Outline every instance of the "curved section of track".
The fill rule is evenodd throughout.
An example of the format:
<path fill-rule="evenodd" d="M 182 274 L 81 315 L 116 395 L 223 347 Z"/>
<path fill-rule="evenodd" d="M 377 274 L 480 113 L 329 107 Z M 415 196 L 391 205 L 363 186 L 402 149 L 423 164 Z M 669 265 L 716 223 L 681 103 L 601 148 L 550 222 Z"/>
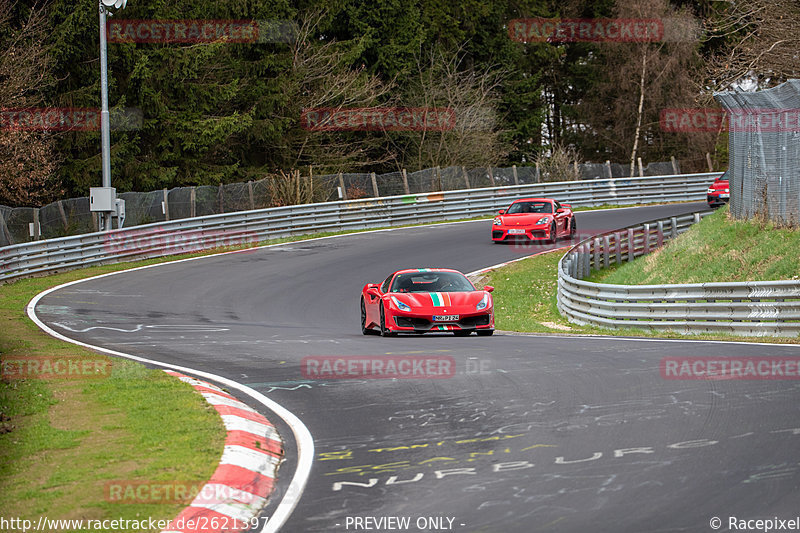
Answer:
<path fill-rule="evenodd" d="M 55 331 L 90 344 L 219 375 L 247 386 L 293 411 L 309 428 L 316 443 L 316 458 L 308 485 L 283 531 L 354 531 L 358 518 L 409 518 L 407 531 L 519 532 L 540 531 L 706 531 L 711 517 L 794 517 L 800 478 L 800 384 L 796 381 L 664 381 L 658 367 L 663 356 L 800 356 L 799 347 L 587 337 L 496 335 L 490 338 L 455 338 L 450 334 L 388 338 L 361 335 L 358 326 L 358 299 L 363 283 L 380 280 L 398 267 L 451 267 L 467 272 L 537 251 L 490 243 L 488 222 L 482 221 L 366 233 L 290 244 L 172 264 L 91 280 L 54 291 L 41 299 L 36 312 Z M 448 380 L 305 380 L 300 362 L 309 355 L 450 355 L 456 362 L 456 374 Z M 698 210 L 702 203 L 578 213 L 580 232 L 598 232 L 664 216 Z M 293 463 L 284 465 L 276 493 L 285 492 Z M 389 530 L 390 523 L 368 522 L 374 529 Z"/>

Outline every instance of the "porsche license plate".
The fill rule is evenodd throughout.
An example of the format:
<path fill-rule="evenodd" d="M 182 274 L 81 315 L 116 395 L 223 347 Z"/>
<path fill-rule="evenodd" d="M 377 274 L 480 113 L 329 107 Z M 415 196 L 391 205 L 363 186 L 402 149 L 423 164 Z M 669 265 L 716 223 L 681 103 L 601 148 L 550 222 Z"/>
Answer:
<path fill-rule="evenodd" d="M 442 321 L 455 321 L 459 320 L 459 315 L 441 315 L 437 316 L 433 316 L 433 321 L 441 322 Z"/>
<path fill-rule="evenodd" d="M 509 229 L 508 232 L 510 234 L 524 234 L 526 230 L 522 229 Z"/>

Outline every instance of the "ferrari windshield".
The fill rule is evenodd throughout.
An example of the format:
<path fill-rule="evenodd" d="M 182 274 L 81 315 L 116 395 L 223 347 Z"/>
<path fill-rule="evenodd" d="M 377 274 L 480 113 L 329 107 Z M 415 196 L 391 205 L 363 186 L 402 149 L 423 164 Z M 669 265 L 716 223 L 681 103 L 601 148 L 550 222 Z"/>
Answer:
<path fill-rule="evenodd" d="M 548 202 L 515 202 L 509 208 L 506 214 L 531 213 L 552 213 L 552 203 Z"/>
<path fill-rule="evenodd" d="M 476 290 L 471 283 L 463 274 L 455 272 L 409 272 L 397 275 L 392 283 L 390 292 L 468 292 Z"/>

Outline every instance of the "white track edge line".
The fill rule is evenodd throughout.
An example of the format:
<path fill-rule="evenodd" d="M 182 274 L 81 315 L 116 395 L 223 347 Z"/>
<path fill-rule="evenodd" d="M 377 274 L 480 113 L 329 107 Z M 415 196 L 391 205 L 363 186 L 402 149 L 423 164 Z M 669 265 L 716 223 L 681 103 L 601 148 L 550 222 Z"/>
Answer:
<path fill-rule="evenodd" d="M 40 320 L 34 308 L 40 300 L 50 293 L 68 286 L 109 275 L 105 275 L 73 281 L 46 290 L 36 295 L 27 305 L 26 312 L 31 320 L 46 333 L 58 339 L 103 353 L 161 367 L 188 373 L 220 383 L 246 394 L 259 402 L 278 416 L 290 427 L 295 438 L 298 450 L 297 467 L 285 494 L 272 515 L 261 529 L 261 533 L 275 533 L 286 522 L 298 503 L 308 481 L 314 456 L 314 443 L 310 432 L 298 417 L 279 404 L 253 389 L 227 378 L 211 373 L 149 359 L 89 344 L 66 336 L 55 331 Z M 115 274 L 128 271 L 120 271 L 110 274 Z"/>
<path fill-rule="evenodd" d="M 139 357 L 91 345 L 65 336 L 51 329 L 38 318 L 34 309 L 39 300 L 50 293 L 75 284 L 129 272 L 201 259 L 251 251 L 260 248 L 269 248 L 313 241 L 355 236 L 367 233 L 387 232 L 438 225 L 451 225 L 476 222 L 485 222 L 488 218 L 400 227 L 358 231 L 330 236 L 326 236 L 261 246 L 157 263 L 103 274 L 62 284 L 39 293 L 29 303 L 26 309 L 28 316 L 41 329 L 50 335 L 61 340 L 108 354 L 190 373 L 226 384 L 252 397 L 273 411 L 289 425 L 296 439 L 298 450 L 298 466 L 287 492 L 273 515 L 266 523 L 260 533 L 275 533 L 283 525 L 298 503 L 309 477 L 314 454 L 314 443 L 309 430 L 294 414 L 255 390 L 223 377 L 189 368 Z M 799 346 L 794 344 L 761 343 L 738 341 L 663 339 L 621 337 L 596 335 L 597 337 L 624 341 L 645 342 L 674 342 L 777 346 Z M 596 209 L 585 212 L 611 211 L 668 205 L 655 203 L 641 206 Z M 582 337 L 554 334 L 547 336 L 569 339 Z M 295 502 L 285 501 L 293 495 L 293 491 L 298 492 Z M 475 271 L 477 273 L 501 266 L 501 264 Z M 304 458 L 301 450 L 303 446 L 310 451 Z M 273 529 L 272 524 L 277 515 L 279 522 Z"/>

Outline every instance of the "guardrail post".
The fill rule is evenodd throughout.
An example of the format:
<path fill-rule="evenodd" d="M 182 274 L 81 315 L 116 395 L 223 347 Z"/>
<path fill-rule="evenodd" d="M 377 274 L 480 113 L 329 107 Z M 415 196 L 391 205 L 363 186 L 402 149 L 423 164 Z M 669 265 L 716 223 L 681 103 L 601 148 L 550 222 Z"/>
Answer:
<path fill-rule="evenodd" d="M 218 194 L 219 212 L 220 214 L 224 213 L 224 189 L 222 184 L 220 184 L 218 188 Z"/>
<path fill-rule="evenodd" d="M 622 261 L 621 260 L 621 235 L 618 231 L 614 233 L 615 247 L 615 264 L 619 265 Z"/>
<path fill-rule="evenodd" d="M 40 240 L 41 236 L 40 220 L 39 213 L 39 209 L 35 208 L 33 211 L 33 239 L 37 241 Z"/>
<path fill-rule="evenodd" d="M 594 240 L 593 253 L 594 251 L 594 270 L 600 270 L 601 260 L 601 253 L 600 238 L 596 237 Z"/>
<path fill-rule="evenodd" d="M 610 250 L 610 240 L 608 235 L 606 235 L 603 242 L 604 246 L 603 247 L 603 262 L 604 268 L 608 269 L 610 260 L 609 256 Z"/>
<path fill-rule="evenodd" d="M 590 243 L 586 243 L 585 248 L 585 253 L 583 254 L 584 260 L 584 267 L 581 279 L 585 279 L 591 272 L 591 248 Z"/>
<path fill-rule="evenodd" d="M 641 157 L 637 157 L 639 174 L 639 177 L 644 177 L 643 170 L 642 160 Z"/>
<path fill-rule="evenodd" d="M 379 192 L 377 183 L 376 179 L 376 175 L 373 171 L 370 175 L 374 196 L 375 198 L 379 197 Z"/>
<path fill-rule="evenodd" d="M 644 224 L 644 233 L 643 252 L 644 256 L 650 252 L 650 224 Z"/>
<path fill-rule="evenodd" d="M 694 223 L 699 223 L 701 219 L 701 216 L 699 212 L 695 212 L 693 216 L 694 216 Z"/>
<path fill-rule="evenodd" d="M 190 190 L 190 217 L 192 218 L 196 217 L 196 187 L 192 186 Z"/>
<path fill-rule="evenodd" d="M 467 190 L 468 189 L 470 189 L 470 184 L 468 175 L 466 170 L 464 166 L 461 166 L 462 173 Z"/>
<path fill-rule="evenodd" d="M 613 178 L 613 175 L 611 167 L 610 160 L 606 160 L 605 165 L 607 170 L 608 176 L 606 176 L 610 179 Z"/>
<path fill-rule="evenodd" d="M 57 203 L 64 230 L 66 231 L 68 228 L 68 222 L 65 211 L 63 205 L 63 203 L 60 199 Z"/>
<path fill-rule="evenodd" d="M 341 192 L 341 196 L 342 200 L 348 200 L 346 187 L 345 186 L 343 178 L 342 172 L 338 172 L 338 179 L 339 185 Z"/>
<path fill-rule="evenodd" d="M 248 180 L 247 185 L 248 183 L 249 202 L 250 206 L 250 210 L 255 210 L 254 197 L 253 185 L 252 180 Z"/>
<path fill-rule="evenodd" d="M 402 177 L 404 189 L 404 191 L 406 195 L 410 194 L 409 185 L 408 186 L 407 176 L 407 172 L 405 168 L 403 168 L 402 171 Z"/>
<path fill-rule="evenodd" d="M 663 228 L 663 221 L 659 220 L 657 226 L 658 226 L 657 233 L 657 246 L 662 248 L 663 244 L 664 233 Z"/>
<path fill-rule="evenodd" d="M 678 229 L 677 218 L 675 217 L 671 217 L 670 220 L 672 227 L 672 237 L 673 239 L 677 237 L 678 235 Z"/>
<path fill-rule="evenodd" d="M 512 170 L 514 182 L 515 185 L 519 185 L 517 170 L 516 165 L 512 165 Z"/>
<path fill-rule="evenodd" d="M 15 244 L 13 237 L 8 229 L 1 211 L 0 214 L 0 228 L 5 236 L 6 240 L 8 241 L 9 245 Z"/>
<path fill-rule="evenodd" d="M 540 166 L 538 160 L 535 164 L 535 181 L 537 184 L 540 183 Z"/>
<path fill-rule="evenodd" d="M 679 172 L 678 173 L 678 168 L 676 160 L 674 156 L 671 156 L 671 165 L 672 163 L 673 174 L 677 175 Z"/>
<path fill-rule="evenodd" d="M 162 188 L 163 204 L 163 211 L 165 216 L 165 220 L 168 221 L 170 220 L 169 208 L 168 199 L 168 191 L 165 187 L 163 190 Z"/>
<path fill-rule="evenodd" d="M 634 229 L 630 227 L 627 231 L 627 243 L 628 241 L 627 258 L 628 262 L 632 262 L 635 257 L 635 242 Z"/>

